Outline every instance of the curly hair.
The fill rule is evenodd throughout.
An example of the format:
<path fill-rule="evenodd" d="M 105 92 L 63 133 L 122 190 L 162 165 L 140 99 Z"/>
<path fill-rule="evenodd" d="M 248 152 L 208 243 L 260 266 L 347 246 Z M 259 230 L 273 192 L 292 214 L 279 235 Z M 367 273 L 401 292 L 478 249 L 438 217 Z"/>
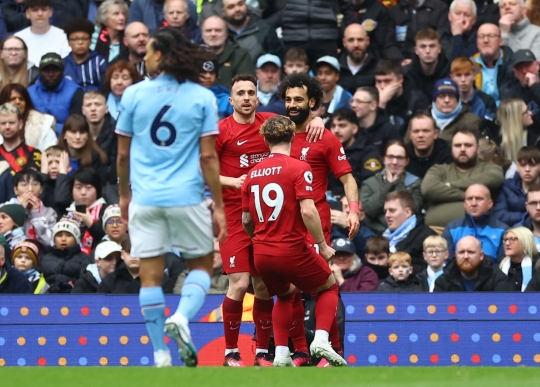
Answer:
<path fill-rule="evenodd" d="M 125 60 L 120 60 L 115 63 L 111 65 L 107 68 L 104 79 L 104 89 L 106 93 L 111 93 L 111 81 L 113 73 L 117 71 L 121 72 L 124 70 L 128 71 L 132 80 L 132 85 L 142 80 L 141 76 L 135 67 L 132 63 Z"/>
<path fill-rule="evenodd" d="M 76 32 L 85 32 L 91 37 L 94 32 L 94 24 L 90 21 L 86 19 L 80 18 L 73 18 L 66 23 L 64 27 L 64 31 L 69 40 L 70 35 Z"/>
<path fill-rule="evenodd" d="M 162 52 L 162 58 L 158 65 L 158 71 L 172 75 L 180 82 L 187 80 L 198 83 L 203 63 L 214 59 L 214 54 L 209 51 L 187 41 L 181 31 L 175 28 L 168 27 L 158 31 L 153 35 L 151 40 L 153 50 Z"/>
<path fill-rule="evenodd" d="M 266 120 L 261 127 L 259 133 L 264 136 L 266 140 L 269 144 L 274 145 L 280 143 L 290 143 L 292 139 L 296 127 L 295 123 L 288 118 L 284 116 L 273 116 Z"/>
<path fill-rule="evenodd" d="M 287 90 L 293 88 L 306 88 L 307 92 L 308 100 L 315 99 L 315 105 L 310 109 L 313 111 L 317 110 L 322 102 L 323 96 L 323 92 L 321 84 L 319 80 L 315 77 L 311 77 L 307 74 L 303 73 L 293 73 L 280 83 L 278 90 L 278 98 L 285 100 Z"/>

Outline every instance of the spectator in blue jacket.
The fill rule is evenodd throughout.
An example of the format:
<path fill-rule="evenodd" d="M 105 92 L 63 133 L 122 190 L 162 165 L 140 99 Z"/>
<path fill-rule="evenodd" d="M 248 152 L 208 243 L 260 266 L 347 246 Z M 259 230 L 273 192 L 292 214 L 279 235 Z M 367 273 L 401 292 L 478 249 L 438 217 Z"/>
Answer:
<path fill-rule="evenodd" d="M 64 58 L 65 69 L 64 76 L 78 84 L 85 92 L 92 90 L 98 90 L 102 89 L 104 77 L 108 64 L 106 59 L 96 52 L 90 49 L 91 41 L 91 37 L 94 31 L 94 24 L 88 20 L 80 18 L 74 18 L 65 25 L 64 30 L 67 36 L 69 44 L 72 50 L 70 54 Z"/>
<path fill-rule="evenodd" d="M 28 88 L 28 91 L 36 110 L 53 115 L 56 119 L 57 125 L 57 136 L 61 133 L 64 122 L 70 114 L 76 113 L 81 114 L 81 110 L 84 92 L 76 83 L 64 77 L 64 63 L 60 55 L 53 53 L 49 53 L 42 56 L 39 66 L 39 70 L 40 74 L 36 83 Z"/>
<path fill-rule="evenodd" d="M 229 116 L 233 113 L 233 107 L 229 101 L 230 93 L 228 89 L 220 85 L 215 84 L 218 75 L 219 67 L 218 60 L 213 60 L 211 61 L 207 61 L 203 63 L 202 70 L 200 74 L 200 80 L 202 85 L 210 89 L 215 95 L 218 108 L 218 113 L 220 120 Z"/>
<path fill-rule="evenodd" d="M 527 212 L 525 205 L 527 198 L 527 193 L 531 185 L 536 184 L 540 182 L 540 150 L 532 146 L 521 147 L 518 153 L 517 172 L 512 179 L 506 179 L 503 184 L 495 202 L 493 213 L 494 217 L 510 226 L 512 226 L 521 221 Z"/>
<path fill-rule="evenodd" d="M 258 58 L 256 65 L 257 87 L 257 95 L 259 99 L 259 106 L 256 111 L 263 112 L 271 112 L 282 115 L 285 115 L 285 106 L 284 101 L 279 98 L 277 91 L 281 76 L 281 60 L 276 55 L 268 54 L 264 54 Z"/>
<path fill-rule="evenodd" d="M 488 188 L 481 184 L 473 184 L 466 190 L 464 203 L 465 211 L 465 216 L 447 224 L 441 236 L 446 239 L 448 243 L 448 249 L 450 258 L 454 256 L 457 243 L 465 236 L 472 236 L 476 238 L 481 242 L 483 252 L 489 264 L 497 264 L 498 258 L 503 256 L 504 252 L 504 247 L 502 243 L 502 238 L 505 232 L 509 227 L 490 214 L 493 204 L 490 192 Z"/>

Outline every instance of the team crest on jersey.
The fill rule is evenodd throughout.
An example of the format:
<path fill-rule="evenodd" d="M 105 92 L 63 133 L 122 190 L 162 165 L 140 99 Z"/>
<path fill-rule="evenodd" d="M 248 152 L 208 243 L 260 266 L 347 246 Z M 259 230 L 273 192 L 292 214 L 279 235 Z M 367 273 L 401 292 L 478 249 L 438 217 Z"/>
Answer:
<path fill-rule="evenodd" d="M 343 161 L 347 159 L 346 154 L 345 156 L 345 151 L 343 147 L 342 148 L 341 146 L 340 151 L 342 155 L 337 157 L 338 161 Z"/>
<path fill-rule="evenodd" d="M 307 154 L 310 148 L 308 147 L 304 148 L 302 148 L 300 160 L 305 161 L 307 160 Z"/>
<path fill-rule="evenodd" d="M 235 266 L 235 262 L 236 256 L 233 256 L 229 258 L 230 262 L 230 268 L 234 268 Z"/>
<path fill-rule="evenodd" d="M 307 183 L 312 184 L 313 180 L 313 176 L 311 172 L 310 171 L 306 171 L 304 174 L 304 178 Z"/>
<path fill-rule="evenodd" d="M 249 159 L 247 154 L 242 154 L 240 157 L 240 167 L 249 167 Z"/>

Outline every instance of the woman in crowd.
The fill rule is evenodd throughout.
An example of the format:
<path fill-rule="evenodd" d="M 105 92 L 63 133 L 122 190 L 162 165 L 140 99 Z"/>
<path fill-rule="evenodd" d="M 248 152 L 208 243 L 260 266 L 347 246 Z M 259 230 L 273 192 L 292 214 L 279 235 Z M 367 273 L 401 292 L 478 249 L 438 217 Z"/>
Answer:
<path fill-rule="evenodd" d="M 17 106 L 21 112 L 24 126 L 21 132 L 21 138 L 28 145 L 38 149 L 43 152 L 49 147 L 57 144 L 56 127 L 56 123 L 55 118 L 51 115 L 39 112 L 35 109 L 31 99 L 26 89 L 22 84 L 14 83 L 4 87 L 0 93 L 0 105 L 9 102 Z"/>
<path fill-rule="evenodd" d="M 507 230 L 503 237 L 503 241 L 505 252 L 505 256 L 500 263 L 499 267 L 503 273 L 507 275 L 509 281 L 514 291 L 522 292 L 526 289 L 534 274 L 535 270 L 534 266 L 538 258 L 538 253 L 533 234 L 530 230 L 525 227 L 515 227 Z"/>
<path fill-rule="evenodd" d="M 2 234 L 6 241 L 9 248 L 12 249 L 17 244 L 27 239 L 23 229 L 23 226 L 26 219 L 26 210 L 22 205 L 16 204 L 4 204 L 0 209 L 0 234 Z"/>
<path fill-rule="evenodd" d="M 108 94 L 107 101 L 107 106 L 112 117 L 116 120 L 118 117 L 120 101 L 123 93 L 125 89 L 135 83 L 139 82 L 142 78 L 132 63 L 124 60 L 120 60 L 108 67 L 105 76 L 104 86 L 105 90 Z"/>
<path fill-rule="evenodd" d="M 423 201 L 420 189 L 422 179 L 404 170 L 409 162 L 409 157 L 407 149 L 402 140 L 394 140 L 389 142 L 385 150 L 384 157 L 384 164 L 385 168 L 380 172 L 364 181 L 361 187 L 360 195 L 366 217 L 361 223 L 380 235 L 387 227 L 384 212 L 384 204 L 386 195 L 390 192 L 395 191 L 408 191 L 413 196 L 415 203 L 415 207 L 419 214 L 423 206 Z"/>
<path fill-rule="evenodd" d="M 90 134 L 89 126 L 85 116 L 78 114 L 72 114 L 66 120 L 61 133 L 58 144 L 69 156 L 69 162 L 68 175 L 70 175 L 80 168 L 87 167 L 92 167 L 100 176 L 104 185 L 107 180 L 107 156 L 97 145 Z M 62 165 L 65 160 L 59 164 Z"/>
<path fill-rule="evenodd" d="M 11 83 L 18 83 L 26 87 L 27 87 L 35 82 L 39 74 L 38 68 L 32 63 L 28 61 L 28 50 L 24 41 L 18 37 L 11 36 L 4 39 L 0 44 L 0 50 L 1 54 L 0 59 L 0 90 L 7 85 Z"/>
<path fill-rule="evenodd" d="M 123 41 L 124 31 L 128 17 L 128 6 L 124 0 L 105 0 L 100 6 L 97 13 L 95 31 L 92 37 L 91 49 L 102 55 L 109 63 L 119 56 L 121 49 L 126 49 Z"/>

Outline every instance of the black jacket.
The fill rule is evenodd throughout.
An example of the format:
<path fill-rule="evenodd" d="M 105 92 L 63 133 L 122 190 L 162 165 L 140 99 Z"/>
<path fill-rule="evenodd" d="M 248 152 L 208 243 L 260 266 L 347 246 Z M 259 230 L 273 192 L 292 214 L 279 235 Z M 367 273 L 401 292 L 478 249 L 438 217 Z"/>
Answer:
<path fill-rule="evenodd" d="M 371 50 L 368 50 L 368 56 L 363 66 L 354 76 L 347 65 L 347 54 L 344 50 L 340 55 L 339 59 L 340 67 L 340 77 L 338 83 L 340 85 L 349 92 L 354 95 L 355 91 L 362 86 L 375 86 L 375 69 L 379 60 L 378 55 Z"/>
<path fill-rule="evenodd" d="M 364 136 L 360 136 L 352 145 L 344 149 L 348 161 L 352 169 L 353 175 L 359 188 L 363 181 L 372 176 L 373 176 L 382 169 L 382 158 L 377 146 L 369 145 L 366 144 L 367 138 Z M 328 183 L 328 189 L 332 191 L 332 194 L 341 196 L 344 195 L 344 191 L 343 184 L 330 172 Z"/>
<path fill-rule="evenodd" d="M 427 268 L 416 274 L 416 278 L 422 291 L 425 292 L 429 292 L 429 288 L 427 280 L 428 279 Z"/>
<path fill-rule="evenodd" d="M 384 113 L 388 116 L 391 123 L 395 125 L 401 135 L 405 136 L 409 123 L 410 119 L 417 114 L 423 113 L 431 104 L 431 100 L 427 98 L 421 90 L 410 88 L 407 82 L 402 86 L 404 87 L 402 95 L 389 101 L 385 109 L 383 109 Z"/>
<path fill-rule="evenodd" d="M 412 142 L 408 142 L 406 145 L 409 156 L 409 163 L 406 168 L 407 171 L 423 179 L 429 168 L 436 164 L 449 164 L 453 162 L 450 145 L 444 140 L 437 138 L 434 143 L 434 148 L 431 154 L 428 158 L 421 158 L 416 155 L 414 149 Z"/>
<path fill-rule="evenodd" d="M 372 126 L 367 128 L 360 128 L 358 138 L 365 137 L 365 146 L 374 146 L 378 148 L 380 155 L 384 154 L 385 148 L 388 142 L 395 139 L 402 139 L 397 128 L 392 124 L 390 122 L 388 117 L 384 115 L 380 109 L 377 114 L 377 118 Z"/>
<path fill-rule="evenodd" d="M 6 258 L 6 261 L 2 270 L 0 270 L 0 294 L 16 294 L 33 293 L 32 287 L 25 275 L 10 265 Z"/>
<path fill-rule="evenodd" d="M 407 252 L 412 257 L 413 273 L 419 273 L 428 266 L 423 257 L 423 241 L 429 236 L 434 236 L 438 234 L 427 225 L 423 224 L 423 219 L 417 215 L 417 226 L 412 230 L 410 232 L 406 238 L 398 243 L 395 247 L 397 251 Z"/>
<path fill-rule="evenodd" d="M 397 4 L 389 9 L 390 15 L 396 27 L 396 38 L 398 46 L 405 58 L 411 58 L 415 57 L 415 37 L 418 31 L 428 28 L 436 30 L 439 34 L 443 51 L 448 58 L 451 54 L 451 40 L 450 27 L 448 17 L 448 6 L 445 2 L 438 0 L 425 0 L 421 6 L 416 7 L 407 0 L 398 0 Z"/>
<path fill-rule="evenodd" d="M 534 84 L 530 87 L 523 87 L 516 78 L 513 84 L 513 88 L 508 93 L 505 98 L 518 98 L 523 100 L 528 105 L 528 109 L 533 113 L 533 118 L 534 122 L 527 132 L 535 132 L 536 134 L 535 139 L 530 139 L 530 134 L 528 137 L 528 145 L 539 147 L 538 134 L 540 130 L 540 82 Z"/>
<path fill-rule="evenodd" d="M 433 74 L 428 76 L 424 74 L 418 56 L 414 55 L 412 62 L 404 68 L 405 77 L 408 83 L 408 86 L 412 89 L 416 89 L 422 91 L 429 101 L 433 101 L 433 89 L 437 81 L 441 79 L 449 76 L 450 66 L 450 62 L 447 60 L 445 55 L 441 53 L 438 58 L 438 62 L 435 70 Z"/>
<path fill-rule="evenodd" d="M 140 277 L 134 278 L 132 276 L 129 272 L 123 261 L 119 261 L 114 272 L 107 275 L 98 287 L 97 293 L 114 294 L 138 294 L 141 286 Z M 167 275 L 164 275 L 162 286 L 164 293 L 172 294 L 173 289 L 175 282 L 170 279 Z"/>
<path fill-rule="evenodd" d="M 416 293 L 422 292 L 422 290 L 418 283 L 417 279 L 414 275 L 410 275 L 405 281 L 396 281 L 392 276 L 388 276 L 378 287 L 377 292 L 392 293 Z"/>
<path fill-rule="evenodd" d="M 69 21 L 74 18 L 81 18 L 86 19 L 88 15 L 89 8 L 89 4 L 91 0 L 52 0 L 51 4 L 54 11 L 53 18 L 52 20 L 54 25 L 60 28 L 63 28 L 65 24 Z"/>
<path fill-rule="evenodd" d="M 30 26 L 30 21 L 26 18 L 25 11 L 26 7 L 25 3 L 18 3 L 13 0 L 2 0 L 0 3 L 0 10 L 6 25 L 7 30 L 10 34 L 10 35 L 25 28 Z"/>
<path fill-rule="evenodd" d="M 512 287 L 508 281 L 506 275 L 496 267 L 489 266 L 483 262 L 479 269 L 476 283 L 474 287 L 474 291 L 491 291 L 500 292 L 511 291 Z M 462 276 L 455 259 L 452 259 L 448 265 L 444 269 L 444 273 L 436 279 L 434 292 L 466 292 L 462 279 Z"/>
<path fill-rule="evenodd" d="M 531 280 L 526 288 L 525 292 L 539 292 L 540 290 L 540 271 L 536 271 Z"/>
<path fill-rule="evenodd" d="M 107 183 L 116 185 L 117 181 L 116 165 L 118 146 L 117 136 L 115 133 L 116 122 L 108 112 L 104 119 L 103 126 L 96 140 L 97 145 L 104 151 L 108 158 L 108 163 L 106 167 L 107 178 L 106 179 Z"/>
<path fill-rule="evenodd" d="M 92 263 L 87 255 L 81 252 L 80 246 L 76 244 L 77 245 L 61 250 L 57 248 L 52 248 L 51 252 L 44 255 L 39 264 L 39 270 L 44 276 L 47 282 L 51 286 L 50 293 L 69 293 L 72 289 L 74 283 L 79 277 L 83 269 L 90 263 Z"/>
<path fill-rule="evenodd" d="M 78 280 L 75 281 L 74 286 L 70 293 L 84 293 L 89 294 L 96 293 L 99 285 L 97 281 L 91 272 L 85 269 L 84 269 L 80 276 Z"/>

